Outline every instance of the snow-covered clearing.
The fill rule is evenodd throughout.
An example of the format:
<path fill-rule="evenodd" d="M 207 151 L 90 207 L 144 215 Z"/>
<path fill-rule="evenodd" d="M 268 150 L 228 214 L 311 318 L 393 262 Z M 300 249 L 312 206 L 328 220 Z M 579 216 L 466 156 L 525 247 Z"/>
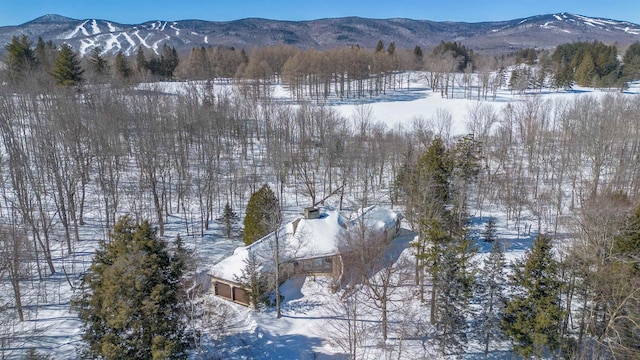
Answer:
<path fill-rule="evenodd" d="M 229 309 L 235 320 L 229 322 L 228 335 L 219 338 L 213 334 L 206 334 L 202 347 L 193 352 L 193 357 L 248 359 L 343 359 L 345 351 L 341 344 L 345 330 L 345 319 L 341 317 L 340 296 L 343 290 L 333 293 L 329 290 L 329 280 L 322 277 L 296 277 L 286 282 L 281 289 L 284 299 L 281 319 L 276 319 L 274 309 L 259 312 L 209 296 L 209 302 Z M 88 268 L 99 239 L 104 239 L 106 230 L 102 226 L 101 211 L 97 205 L 95 209 L 87 209 L 86 224 L 81 227 L 81 242 L 77 243 L 72 256 L 63 255 L 63 243 L 56 243 L 54 264 L 65 271 L 48 277 L 43 282 L 24 287 L 25 321 L 21 323 L 13 318 L 0 319 L 1 358 L 21 357 L 28 348 L 35 348 L 39 354 L 58 359 L 72 359 L 77 357 L 76 348 L 80 341 L 80 322 L 68 306 L 74 291 L 70 285 Z M 378 122 L 391 129 L 411 129 L 417 119 L 432 120 L 441 110 L 451 114 L 451 135 L 462 135 L 468 133 L 467 118 L 470 110 L 478 105 L 479 101 L 459 98 L 446 99 L 430 89 L 416 75 L 408 89 L 393 91 L 375 98 L 344 101 L 331 100 L 327 104 L 348 119 L 363 106 L 370 110 L 373 123 Z M 220 224 L 215 224 L 202 236 L 197 235 L 185 225 L 188 214 L 173 214 L 169 219 L 165 238 L 172 239 L 179 233 L 197 256 L 198 274 L 203 278 L 210 267 L 232 253 L 242 242 L 237 238 L 227 239 Z M 392 339 L 386 344 L 382 343 L 379 327 L 379 313 L 371 307 L 361 313 L 367 336 L 363 358 L 430 358 L 438 356 L 414 333 L 408 332 L 405 337 Z M 520 223 L 507 223 L 504 209 L 489 205 L 482 211 L 471 209 L 472 233 L 477 238 L 489 215 L 498 219 L 499 239 L 505 243 L 508 261 L 519 258 L 531 244 L 537 225 L 525 213 Z M 499 91 L 495 100 L 482 101 L 498 111 L 531 95 L 553 100 L 565 100 L 584 94 L 603 96 L 607 91 L 582 88 L 566 92 L 547 91 L 533 94 L 514 95 L 507 90 Z M 406 301 L 415 290 L 415 286 L 404 286 L 395 294 L 392 306 L 405 311 L 397 311 L 390 326 L 397 330 L 425 314 L 419 303 Z M 396 258 L 412 259 L 408 245 L 415 236 L 405 223 L 401 234 L 392 242 L 390 251 L 396 253 Z M 293 193 L 289 192 L 285 203 L 290 205 L 284 210 L 288 220 L 300 212 Z M 8 284 L 3 279 L 0 307 L 10 306 L 12 293 Z M 157 84 L 166 92 L 177 93 L 192 85 L 183 83 Z M 276 86 L 272 93 L 281 100 L 290 100 L 286 87 Z M 630 96 L 640 93 L 640 83 L 634 83 L 627 92 Z M 489 251 L 488 245 L 478 241 L 481 257 Z M 470 352 L 464 358 L 482 358 L 479 345 L 477 353 Z M 217 91 L 227 91 L 231 85 L 216 84 Z M 329 199 L 326 205 L 335 206 L 337 201 Z M 167 23 L 151 24 L 163 28 Z M 87 31 L 81 26 L 74 31 Z"/>

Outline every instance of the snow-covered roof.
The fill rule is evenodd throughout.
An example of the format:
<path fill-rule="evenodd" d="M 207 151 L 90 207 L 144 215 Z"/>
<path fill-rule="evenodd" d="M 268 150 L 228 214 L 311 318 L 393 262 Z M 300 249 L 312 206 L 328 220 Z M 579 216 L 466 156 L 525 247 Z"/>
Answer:
<path fill-rule="evenodd" d="M 374 230 L 382 230 L 391 228 L 396 225 L 397 221 L 401 219 L 401 215 L 400 214 L 385 208 L 375 205 L 359 209 L 351 216 L 353 217 L 352 222 L 358 222 L 363 221 L 367 228 Z"/>
<path fill-rule="evenodd" d="M 363 221 L 367 228 L 376 231 L 382 231 L 386 228 L 393 228 L 400 215 L 393 211 L 377 206 L 373 206 L 356 211 L 349 220 L 336 210 L 322 210 L 319 218 L 313 219 L 299 218 L 283 226 L 276 232 L 270 234 L 248 246 L 237 248 L 232 255 L 215 264 L 211 269 L 210 274 L 218 278 L 236 282 L 241 275 L 249 260 L 253 256 L 259 269 L 263 271 L 272 270 L 275 251 L 275 240 L 277 234 L 280 251 L 280 262 L 283 263 L 295 260 L 308 259 L 339 254 L 339 244 L 344 239 L 348 228 Z"/>

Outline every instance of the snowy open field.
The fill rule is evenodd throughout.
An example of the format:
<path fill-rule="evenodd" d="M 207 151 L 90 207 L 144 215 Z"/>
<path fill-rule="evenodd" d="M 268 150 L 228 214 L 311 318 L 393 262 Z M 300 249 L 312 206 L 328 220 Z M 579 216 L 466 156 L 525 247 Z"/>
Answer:
<path fill-rule="evenodd" d="M 206 336 L 201 348 L 194 351 L 192 358 L 253 359 L 342 359 L 345 351 L 340 342 L 346 330 L 340 315 L 340 291 L 336 294 L 329 292 L 328 279 L 308 277 L 289 280 L 282 287 L 284 298 L 281 319 L 276 319 L 273 309 L 259 312 L 209 296 L 205 301 L 215 308 L 225 308 L 234 320 L 230 320 L 226 336 Z M 83 240 L 76 245 L 72 256 L 63 255 L 63 243 L 56 243 L 57 249 L 53 251 L 56 267 L 65 270 L 48 277 L 42 282 L 24 286 L 25 321 L 21 323 L 12 318 L 0 319 L 1 358 L 14 358 L 22 356 L 26 349 L 34 348 L 41 355 L 46 355 L 53 359 L 73 359 L 77 357 L 76 348 L 80 341 L 80 322 L 69 307 L 73 291 L 72 285 L 89 266 L 99 239 L 105 238 L 106 230 L 102 226 L 101 213 L 96 205 L 95 209 L 88 208 L 80 236 Z M 417 76 L 408 90 L 400 90 L 372 99 L 328 103 L 347 119 L 364 106 L 371 111 L 372 120 L 392 129 L 413 127 L 415 119 L 429 120 L 444 110 L 451 115 L 451 135 L 465 135 L 468 131 L 467 121 L 470 109 L 478 106 L 479 101 L 457 98 L 445 99 L 427 87 Z M 184 228 L 186 214 L 173 214 L 169 219 L 165 236 L 169 240 L 180 234 L 197 256 L 197 268 L 200 281 L 204 279 L 209 267 L 232 253 L 236 247 L 242 245 L 241 238 L 226 239 L 220 225 L 216 223 L 202 236 L 196 235 Z M 371 308 L 362 317 L 367 335 L 365 358 L 379 359 L 406 358 L 437 358 L 436 352 L 410 332 L 404 337 L 391 339 L 385 347 L 380 340 L 379 317 L 375 309 Z M 521 256 L 531 243 L 538 225 L 524 213 L 520 223 L 507 222 L 504 209 L 487 203 L 482 210 L 471 208 L 472 234 L 477 237 L 488 216 L 494 216 L 498 221 L 498 236 L 505 245 L 509 261 Z M 585 88 L 577 88 L 567 92 L 549 92 L 515 95 L 507 90 L 499 91 L 495 101 L 483 101 L 498 112 L 509 105 L 531 96 L 560 101 L 583 95 L 602 96 L 608 91 Z M 409 284 L 395 292 L 392 305 L 397 311 L 390 327 L 399 331 L 426 313 L 418 303 L 404 300 L 416 289 Z M 415 235 L 405 223 L 402 232 L 393 242 L 390 249 L 397 259 L 413 259 L 408 246 Z M 287 192 L 285 215 L 289 221 L 301 212 L 293 193 Z M 0 289 L 0 307 L 10 306 L 12 293 L 8 282 L 2 282 Z M 277 85 L 273 91 L 277 99 L 289 100 L 286 88 Z M 162 84 L 166 92 L 178 92 L 183 83 Z M 640 93 L 640 83 L 635 83 L 625 92 L 631 97 Z M 476 352 L 471 351 L 465 358 L 483 358 L 479 344 Z M 489 251 L 489 247 L 479 241 L 480 257 Z M 337 206 L 336 199 L 328 199 L 327 206 Z M 214 85 L 221 91 L 228 85 Z M 495 358 L 507 355 L 496 351 Z M 202 325 L 206 335 L 207 326 Z M 239 214 L 245 209 L 237 209 Z"/>

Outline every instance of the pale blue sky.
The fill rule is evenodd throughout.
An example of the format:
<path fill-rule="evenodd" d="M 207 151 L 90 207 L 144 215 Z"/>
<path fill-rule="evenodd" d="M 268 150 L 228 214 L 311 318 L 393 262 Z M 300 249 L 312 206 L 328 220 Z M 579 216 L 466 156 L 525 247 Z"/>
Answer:
<path fill-rule="evenodd" d="M 126 24 L 133 24 L 151 20 L 176 20 L 195 19 L 223 21 L 254 17 L 283 20 L 307 20 L 331 17 L 356 16 L 374 18 L 386 18 L 399 17 L 443 21 L 462 21 L 471 22 L 505 20 L 550 13 L 567 12 L 590 16 L 624 20 L 640 24 L 640 0 L 437 0 L 396 0 L 392 1 L 376 0 L 363 1 L 339 0 L 306 1 L 282 0 L 205 0 L 201 1 L 177 0 L 83 0 L 0 0 L 0 26 L 18 25 L 43 15 L 52 13 L 78 19 L 104 19 Z"/>

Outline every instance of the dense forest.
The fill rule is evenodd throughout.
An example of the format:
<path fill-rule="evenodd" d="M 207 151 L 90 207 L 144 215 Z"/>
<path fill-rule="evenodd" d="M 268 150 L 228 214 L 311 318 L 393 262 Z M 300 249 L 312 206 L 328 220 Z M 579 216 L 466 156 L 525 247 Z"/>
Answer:
<path fill-rule="evenodd" d="M 85 310 L 101 290 L 84 286 L 75 261 L 90 226 L 99 226 L 106 240 L 93 263 L 91 275 L 102 272 L 113 254 L 144 250 L 172 271 L 171 285 L 184 280 L 185 289 L 171 288 L 171 297 L 157 300 L 184 306 L 201 295 L 180 276 L 188 274 L 180 243 L 161 243 L 170 219 L 179 215 L 188 236 L 203 235 L 214 222 L 244 214 L 251 196 L 269 183 L 282 208 L 315 205 L 330 197 L 341 210 L 380 202 L 402 209 L 408 226 L 418 235 L 412 245 L 411 285 L 427 319 L 410 329 L 387 326 L 387 294 L 375 291 L 394 286 L 390 276 L 377 275 L 365 282 L 370 305 L 381 307 L 384 340 L 399 339 L 405 330 L 431 344 L 444 356 L 463 354 L 471 341 L 483 343 L 485 354 L 505 344 L 524 357 L 562 356 L 566 358 L 634 359 L 640 355 L 640 97 L 621 94 L 629 82 L 640 77 L 640 42 L 620 54 L 615 46 L 597 42 L 565 44 L 552 51 L 525 49 L 506 57 L 477 54 L 458 43 L 443 43 L 432 49 L 402 49 L 380 42 L 375 49 L 356 47 L 328 50 L 304 50 L 283 46 L 245 50 L 221 47 L 197 48 L 182 56 L 166 45 L 156 54 L 140 49 L 135 57 L 105 58 L 98 49 L 82 59 L 68 46 L 22 37 L 7 44 L 0 90 L 0 133 L 1 137 L 0 276 L 7 295 L 0 298 L 2 347 L 10 347 L 15 322 L 24 322 L 34 305 L 24 306 L 25 296 L 44 297 L 43 280 L 63 273 L 69 286 L 86 295 L 74 305 L 87 325 L 83 337 L 90 346 L 89 355 L 110 358 L 136 355 L 110 339 L 112 348 L 97 342 L 96 316 Z M 375 121 L 368 105 L 359 105 L 350 118 L 342 117 L 328 105 L 329 101 L 368 98 L 407 88 L 417 76 L 442 97 L 478 100 L 466 116 L 468 135 L 459 138 L 449 133 L 451 114 L 443 111 L 402 128 L 390 129 Z M 522 259 L 507 265 L 492 220 L 480 239 L 495 245 L 482 264 L 475 261 L 477 249 L 469 233 L 469 218 L 497 208 L 506 213 L 507 222 L 522 234 L 539 234 Z M 199 334 L 179 332 L 185 342 L 146 337 L 120 340 L 147 350 L 150 358 L 185 358 L 185 348 L 198 346 Z M 565 91 L 575 85 L 614 89 L 601 96 L 580 96 L 554 101 L 539 96 L 539 91 Z M 500 112 L 483 102 L 505 89 L 523 96 Z M 362 356 L 359 339 L 368 336 L 356 327 L 346 335 L 346 351 L 353 360 Z M 357 317 L 358 296 L 344 294 L 344 317 Z M 275 101 L 272 92 L 276 83 L 289 90 L 289 101 Z M 167 91 L 167 82 L 183 81 L 179 91 Z M 185 313 L 185 328 L 202 319 Z M 153 327 L 152 322 L 143 322 L 138 327 Z"/>

